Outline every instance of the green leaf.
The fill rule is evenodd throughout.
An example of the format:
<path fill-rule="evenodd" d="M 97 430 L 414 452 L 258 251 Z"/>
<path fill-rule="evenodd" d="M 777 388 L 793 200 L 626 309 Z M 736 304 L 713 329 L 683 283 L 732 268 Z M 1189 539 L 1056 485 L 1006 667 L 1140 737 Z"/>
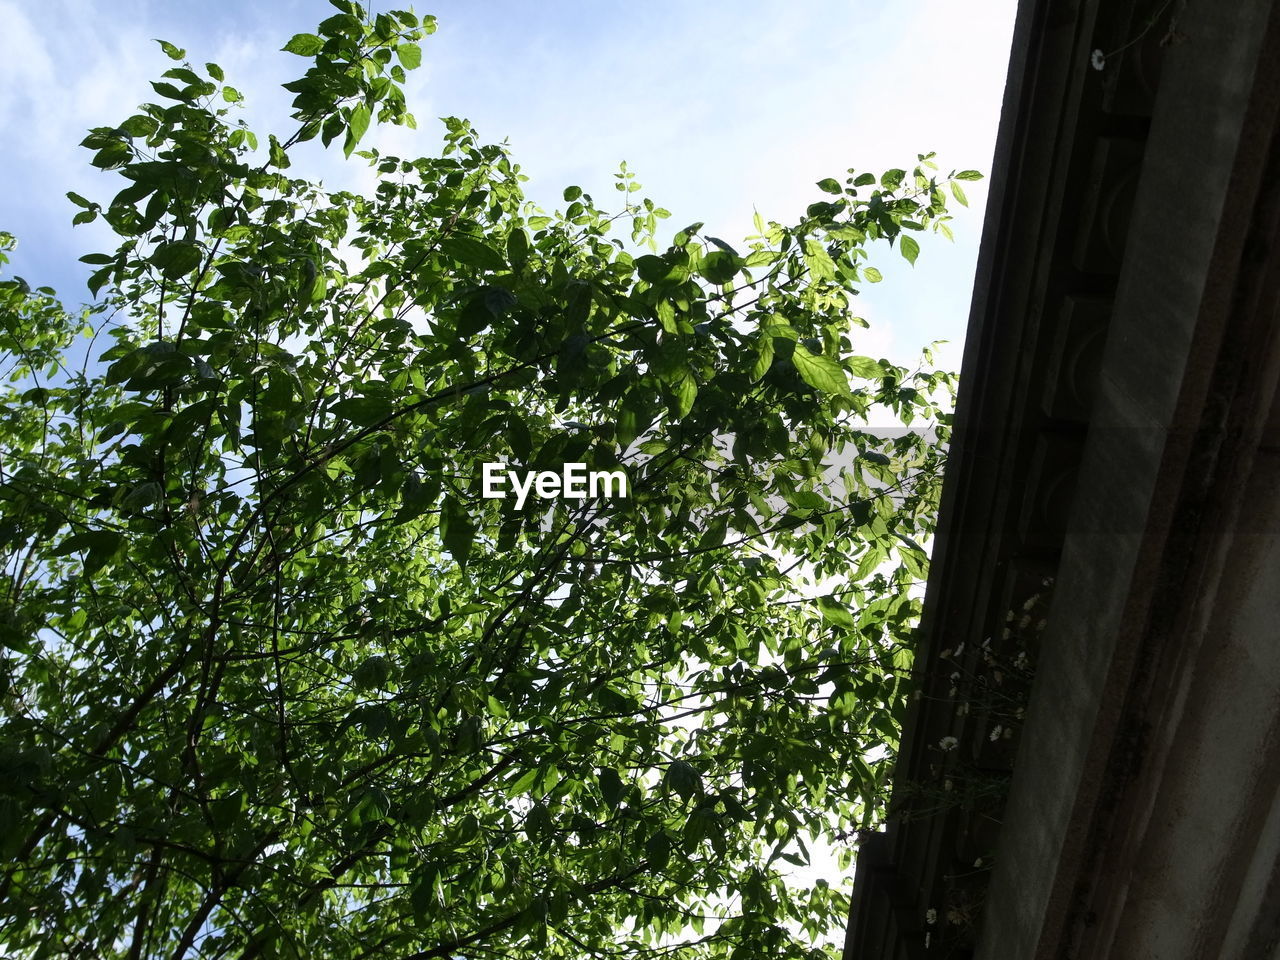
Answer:
<path fill-rule="evenodd" d="M 826 394 L 847 394 L 849 390 L 846 376 L 843 370 L 836 361 L 822 354 L 813 354 L 804 345 L 797 345 L 792 356 L 792 361 L 801 378 L 812 387 Z"/>
<path fill-rule="evenodd" d="M 439 245 L 441 252 L 450 258 L 464 264 L 490 271 L 500 271 L 506 269 L 506 264 L 501 255 L 480 240 L 462 235 L 454 235 L 441 240 Z"/>
<path fill-rule="evenodd" d="M 879 362 L 869 357 L 863 356 L 850 356 L 848 360 L 849 367 L 855 376 L 870 379 L 876 379 L 884 376 L 884 371 Z"/>
<path fill-rule="evenodd" d="M 525 818 L 524 826 L 526 834 L 531 841 L 539 841 L 551 831 L 551 817 L 547 808 L 542 802 L 534 802 Z"/>
<path fill-rule="evenodd" d="M 387 420 L 394 410 L 393 401 L 387 396 L 356 396 L 344 398 L 333 404 L 328 411 L 331 416 L 343 418 L 360 426 L 372 426 L 380 424 Z"/>
<path fill-rule="evenodd" d="M 163 51 L 171 60 L 180 61 L 186 56 L 186 51 L 165 40 L 157 39 L 154 41 L 161 46 Z"/>
<path fill-rule="evenodd" d="M 677 333 L 679 329 L 676 317 L 675 309 L 670 301 L 665 299 L 659 301 L 655 306 L 655 311 L 664 331 L 672 334 Z"/>
<path fill-rule="evenodd" d="M 413 914 L 420 922 L 426 922 L 441 905 L 438 891 L 440 886 L 439 877 L 440 869 L 438 865 L 433 863 L 423 863 L 414 873 L 410 888 L 410 906 Z"/>
<path fill-rule="evenodd" d="M 653 255 L 643 255 L 635 259 L 635 265 L 638 273 L 642 280 L 655 285 L 659 285 L 672 279 L 676 276 L 674 265 L 662 257 Z"/>
<path fill-rule="evenodd" d="M 669 865 L 671 857 L 671 842 L 664 832 L 659 831 L 647 839 L 644 846 L 645 856 L 651 867 L 657 871 L 662 871 Z"/>
<path fill-rule="evenodd" d="M 852 615 L 844 604 L 829 596 L 820 596 L 817 601 L 820 613 L 825 621 L 835 626 L 848 629 L 854 629 L 856 625 Z"/>
<path fill-rule="evenodd" d="M 469 299 L 460 313 L 456 331 L 460 337 L 470 337 L 490 326 L 494 320 L 506 314 L 517 302 L 514 296 L 505 288 L 493 286 L 485 286 L 476 291 Z"/>
<path fill-rule="evenodd" d="M 542 772 L 537 766 L 524 771 L 508 785 L 506 792 L 509 797 L 516 796 L 526 793 L 542 776 Z"/>
<path fill-rule="evenodd" d="M 735 249 L 729 244 L 721 238 L 709 235 L 706 239 L 725 253 L 732 257 L 736 260 L 741 259 Z"/>
<path fill-rule="evenodd" d="M 122 122 L 120 129 L 133 137 L 148 137 L 155 133 L 158 128 L 158 123 L 153 117 L 141 115 L 135 115 Z"/>
<path fill-rule="evenodd" d="M 956 200 L 963 206 L 968 206 L 968 202 L 966 194 L 956 181 L 951 181 L 950 185 L 950 189 Z"/>
<path fill-rule="evenodd" d="M 451 496 L 445 498 L 441 516 L 440 526 L 442 543 L 460 566 L 465 566 L 470 556 L 476 532 L 476 528 L 464 506 Z"/>
<path fill-rule="evenodd" d="M 528 261 L 531 247 L 529 241 L 528 236 L 523 228 L 516 226 L 509 234 L 507 240 L 507 257 L 513 267 L 519 269 Z"/>
<path fill-rule="evenodd" d="M 53 556 L 58 557 L 85 550 L 118 550 L 123 544 L 123 537 L 117 531 L 97 530 L 75 533 L 65 538 L 52 552 Z"/>
<path fill-rule="evenodd" d="M 693 373 L 686 369 L 673 385 L 673 390 L 675 401 L 672 411 L 673 416 L 680 420 L 686 417 L 691 411 L 698 392 L 698 385 Z"/>
<path fill-rule="evenodd" d="M 775 356 L 774 339 L 772 335 L 763 335 L 759 340 L 756 360 L 751 371 L 751 381 L 759 381 L 771 367 Z"/>
<path fill-rule="evenodd" d="M 422 49 L 417 43 L 402 42 L 396 46 L 396 54 L 403 67 L 408 70 L 416 69 L 422 65 Z"/>
<path fill-rule="evenodd" d="M 287 52 L 306 57 L 312 57 L 319 53 L 326 42 L 321 37 L 308 33 L 300 33 L 293 36 L 281 50 Z"/>
<path fill-rule="evenodd" d="M 689 763 L 683 760 L 675 760 L 668 767 L 665 779 L 666 785 L 683 798 L 688 799 L 702 792 L 702 779 L 696 769 Z"/>
<path fill-rule="evenodd" d="M 96 297 L 99 292 L 106 283 L 110 280 L 115 268 L 111 266 L 107 266 L 100 270 L 93 273 L 87 282 L 87 285 L 92 295 Z M 80 216 L 85 216 L 85 214 L 80 214 L 74 221 L 78 221 Z"/>
<path fill-rule="evenodd" d="M 624 449 L 633 443 L 639 432 L 638 418 L 635 410 L 625 406 L 618 413 L 617 425 L 615 436 L 617 443 Z"/>
<path fill-rule="evenodd" d="M 900 251 L 902 255 L 908 262 L 914 266 L 919 253 L 919 243 L 913 237 L 903 234 L 900 238 Z"/>
<path fill-rule="evenodd" d="M 808 238 L 805 242 L 805 251 L 804 258 L 811 277 L 815 280 L 833 280 L 836 275 L 835 265 L 827 251 L 819 241 L 813 238 Z"/>
<path fill-rule="evenodd" d="M 916 549 L 903 549 L 898 552 L 903 565 L 913 578 L 919 581 L 927 581 L 927 558 L 923 551 Z"/>
<path fill-rule="evenodd" d="M 357 687 L 365 690 L 383 688 L 391 675 L 391 666 L 386 657 L 375 655 L 365 659 L 355 671 L 353 677 Z"/>
<path fill-rule="evenodd" d="M 116 558 L 124 550 L 126 543 L 124 537 L 119 532 L 106 530 L 93 530 L 74 534 L 61 542 L 57 548 L 52 551 L 52 556 L 63 556 L 77 552 L 84 552 L 85 556 L 83 568 L 86 574 L 92 575 Z"/>
<path fill-rule="evenodd" d="M 106 170 L 112 170 L 119 166 L 123 166 L 133 159 L 133 152 L 127 142 L 120 141 L 113 143 L 109 143 L 95 154 L 90 162 L 94 166 Z"/>
<path fill-rule="evenodd" d="M 714 519 L 704 532 L 697 543 L 696 550 L 702 552 L 720 547 L 725 541 L 728 517 L 723 514 Z"/>
<path fill-rule="evenodd" d="M 883 279 L 882 274 L 877 268 L 868 266 L 863 269 L 863 275 L 868 282 L 877 283 Z"/>
<path fill-rule="evenodd" d="M 612 768 L 601 768 L 598 773 L 599 788 L 602 796 L 611 808 L 617 809 L 625 795 L 625 788 L 617 771 Z"/>
<path fill-rule="evenodd" d="M 842 188 L 838 181 L 832 178 L 825 178 L 817 182 L 818 187 L 825 192 L 831 194 L 838 194 L 842 193 Z"/>
<path fill-rule="evenodd" d="M 175 241 L 160 244 L 150 258 L 151 263 L 160 269 L 163 276 L 169 280 L 177 279 L 197 270 L 204 260 L 204 250 L 197 243 L 190 241 Z"/>
<path fill-rule="evenodd" d="M 192 98 L 188 93 L 172 84 L 161 81 L 152 81 L 151 84 L 154 90 L 162 96 L 177 101 L 188 101 Z"/>
<path fill-rule="evenodd" d="M 698 272 L 710 282 L 717 285 L 722 285 L 730 282 L 737 273 L 737 258 L 731 254 L 723 251 L 714 251 L 704 257 Z"/>
<path fill-rule="evenodd" d="M 829 507 L 827 501 L 818 493 L 808 490 L 801 490 L 787 496 L 788 503 L 797 509 L 806 510 L 825 510 Z"/>
<path fill-rule="evenodd" d="M 269 135 L 269 160 L 271 164 L 281 169 L 290 167 L 290 161 L 283 147 L 274 135 Z"/>
<path fill-rule="evenodd" d="M 975 170 L 965 170 L 959 172 L 954 175 L 955 179 L 962 180 L 974 180 L 974 181 L 983 179 L 983 174 Z"/>
<path fill-rule="evenodd" d="M 343 147 L 344 155 L 349 157 L 365 134 L 370 124 L 371 118 L 371 112 L 367 104 L 361 103 L 352 109 L 348 118 L 347 131 Z"/>

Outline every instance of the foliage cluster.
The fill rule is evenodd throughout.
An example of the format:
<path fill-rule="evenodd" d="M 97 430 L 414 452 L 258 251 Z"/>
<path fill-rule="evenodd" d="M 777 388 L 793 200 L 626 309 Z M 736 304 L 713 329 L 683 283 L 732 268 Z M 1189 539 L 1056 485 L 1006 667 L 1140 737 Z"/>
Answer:
<path fill-rule="evenodd" d="M 199 69 L 174 45 L 154 103 L 86 138 L 95 165 L 125 180 L 105 204 L 74 195 L 79 223 L 102 217 L 120 239 L 115 251 L 87 256 L 96 303 L 79 313 L 17 279 L 0 284 L 0 332 L 10 380 L 0 393 L 3 731 L 0 747 L 0 941 L 13 957 L 827 957 L 814 941 L 843 923 L 847 902 L 830 884 L 788 885 L 783 864 L 803 861 L 805 836 L 832 838 L 875 817 L 885 773 L 866 751 L 896 742 L 911 629 L 936 507 L 952 377 L 858 355 L 851 296 L 878 276 L 866 248 L 887 242 L 914 263 L 922 230 L 946 230 L 945 189 L 976 173 L 939 177 L 927 155 L 914 170 L 822 180 L 823 195 L 794 226 L 760 222 L 744 253 L 691 224 L 659 252 L 660 210 L 622 169 L 616 214 L 570 186 L 562 212 L 533 209 L 506 147 L 484 144 L 466 121 L 449 118 L 440 155 L 408 160 L 358 148 L 373 123 L 412 124 L 401 87 L 435 21 L 334 0 L 338 13 L 286 45 L 307 67 L 293 84 L 295 133 L 260 139 L 232 117 L 242 98 L 213 63 Z M 499 459 L 532 470 L 573 462 L 628 472 L 629 499 L 526 504 L 479 498 L 478 465 Z M 366 159 L 378 179 L 367 195 L 329 191 L 291 173 L 291 151 L 311 138 Z M 875 417 L 926 427 L 872 431 Z M 93 339 L 79 370 L 68 358 Z"/>

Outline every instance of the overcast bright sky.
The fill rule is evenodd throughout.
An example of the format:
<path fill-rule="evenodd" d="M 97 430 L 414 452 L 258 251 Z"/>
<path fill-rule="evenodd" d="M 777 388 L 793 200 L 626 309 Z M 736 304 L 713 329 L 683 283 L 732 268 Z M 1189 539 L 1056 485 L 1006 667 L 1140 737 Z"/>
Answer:
<path fill-rule="evenodd" d="M 555 207 L 564 186 L 578 183 L 606 207 L 615 200 L 612 175 L 624 159 L 654 201 L 672 211 L 668 233 L 696 220 L 733 244 L 750 232 L 753 206 L 767 218 L 790 222 L 821 195 L 814 182 L 846 172 L 913 166 L 917 154 L 935 150 L 942 169 L 990 168 L 1013 16 L 1014 0 L 789 0 L 657 0 L 627 4 L 602 0 L 441 0 L 416 8 L 439 17 L 439 32 L 426 41 L 424 67 L 410 75 L 409 100 L 420 129 L 372 131 L 367 142 L 407 157 L 436 153 L 444 114 L 468 117 L 487 141 L 509 140 L 533 200 Z M 0 226 L 20 239 L 12 269 L 34 285 L 51 284 L 72 303 L 86 297 L 79 255 L 115 248 L 101 222 L 72 231 L 67 189 L 104 202 L 122 187 L 116 174 L 98 172 L 78 143 L 90 126 L 118 124 L 140 101 L 157 99 L 148 83 L 171 65 L 151 38 L 172 40 L 196 63 L 215 60 L 249 100 L 248 120 L 257 132 L 293 129 L 279 84 L 300 75 L 304 60 L 278 51 L 291 34 L 308 30 L 333 11 L 325 0 L 224 0 L 0 0 L 0 175 L 4 184 Z M 909 363 L 928 340 L 949 339 L 941 362 L 957 369 L 986 194 L 984 183 L 967 184 L 972 208 L 957 210 L 955 245 L 930 235 L 914 269 L 888 248 L 873 255 L 886 280 L 864 290 L 859 312 L 873 324 L 858 352 Z M 354 185 L 365 174 L 360 160 L 344 164 L 336 148 L 295 158 L 292 174 L 317 176 L 330 186 Z"/>

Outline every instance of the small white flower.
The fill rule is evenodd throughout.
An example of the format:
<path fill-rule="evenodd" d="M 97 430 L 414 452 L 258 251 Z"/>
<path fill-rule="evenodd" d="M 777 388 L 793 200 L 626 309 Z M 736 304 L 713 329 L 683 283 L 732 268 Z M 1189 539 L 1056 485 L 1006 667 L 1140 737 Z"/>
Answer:
<path fill-rule="evenodd" d="M 1011 635 L 1011 631 L 1008 627 L 1002 628 L 1002 633 L 1001 635 L 1002 639 L 1009 639 Z"/>
<path fill-rule="evenodd" d="M 1039 599 L 1039 594 L 1034 594 L 1025 601 L 1023 605 L 1023 610 L 1028 611 L 1032 609 Z"/>
<path fill-rule="evenodd" d="M 959 657 L 962 653 L 965 645 L 963 641 L 953 650 L 952 656 Z"/>
<path fill-rule="evenodd" d="M 951 648 L 946 648 L 939 655 L 941 659 L 949 659 L 953 656 L 953 652 Z"/>
<path fill-rule="evenodd" d="M 1029 615 L 1025 615 L 1019 619 L 1019 629 L 1025 629 L 1032 623 L 1032 619 Z"/>
<path fill-rule="evenodd" d="M 1015 667 L 1021 670 L 1027 669 L 1029 665 L 1029 659 L 1025 651 L 1020 651 L 1015 660 Z"/>
<path fill-rule="evenodd" d="M 961 679 L 962 675 L 960 671 L 955 671 L 950 675 L 950 679 L 953 683 L 958 681 Z"/>
<path fill-rule="evenodd" d="M 1097 71 L 1102 71 L 1105 67 L 1106 61 L 1106 57 L 1100 49 L 1096 49 L 1092 51 L 1090 61 L 1092 68 Z"/>
<path fill-rule="evenodd" d="M 996 742 L 1000 737 L 1003 731 L 1003 726 L 998 724 L 992 729 L 992 730 L 989 736 L 990 742 Z"/>
<path fill-rule="evenodd" d="M 926 924 L 933 925 L 937 922 L 937 910 L 934 908 L 929 908 L 926 912 Z"/>
<path fill-rule="evenodd" d="M 984 862 L 983 858 L 981 856 L 975 860 L 973 864 L 974 868 L 981 868 Z"/>
<path fill-rule="evenodd" d="M 942 751 L 947 752 L 954 751 L 958 745 L 958 739 L 953 736 L 946 736 L 941 738 L 938 744 L 939 747 Z"/>
<path fill-rule="evenodd" d="M 1006 612 L 1006 618 L 1005 618 L 1007 622 L 1013 621 L 1015 616 L 1014 611 L 1010 610 Z"/>
<path fill-rule="evenodd" d="M 944 782 L 944 791 L 949 792 L 953 790 L 954 785 L 952 779 L 946 779 Z"/>

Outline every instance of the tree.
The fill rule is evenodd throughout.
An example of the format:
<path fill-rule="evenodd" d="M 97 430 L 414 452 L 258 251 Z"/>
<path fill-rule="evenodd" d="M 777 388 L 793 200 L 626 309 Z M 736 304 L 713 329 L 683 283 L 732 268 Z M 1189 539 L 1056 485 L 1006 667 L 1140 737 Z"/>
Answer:
<path fill-rule="evenodd" d="M 745 254 L 689 225 L 658 253 L 658 209 L 623 168 L 615 215 L 572 186 L 554 215 L 525 203 L 518 166 L 461 120 L 449 118 L 440 156 L 408 160 L 360 150 L 379 178 L 370 196 L 328 192 L 290 173 L 290 150 L 313 137 L 353 154 L 371 123 L 413 124 L 400 89 L 435 21 L 334 0 L 338 13 L 284 46 L 308 64 L 293 84 L 295 133 L 260 141 L 231 115 L 242 98 L 213 63 L 199 70 L 174 46 L 154 104 L 85 138 L 95 164 L 127 181 L 105 205 L 72 194 L 78 223 L 102 217 L 121 239 L 115 252 L 88 255 L 94 303 L 78 312 L 16 278 L 0 285 L 9 382 L 3 396 L 3 753 L 0 757 L 0 941 L 12 956 L 156 957 L 827 956 L 811 939 L 842 924 L 848 902 L 834 887 L 794 888 L 779 871 L 804 857 L 805 837 L 836 838 L 876 817 L 886 772 L 866 751 L 896 742 L 926 540 L 932 530 L 953 378 L 858 355 L 851 296 L 878 277 L 866 248 L 881 241 L 915 262 L 919 230 L 947 230 L 943 187 L 978 174 L 938 177 L 929 155 L 914 169 L 830 179 L 796 226 L 759 222 Z M 481 497 L 480 465 L 503 460 L 519 470 L 624 470 L 628 497 L 527 501 Z M 885 413 L 931 429 L 871 431 L 867 422 Z M 621 222 L 631 243 L 607 236 Z"/>

